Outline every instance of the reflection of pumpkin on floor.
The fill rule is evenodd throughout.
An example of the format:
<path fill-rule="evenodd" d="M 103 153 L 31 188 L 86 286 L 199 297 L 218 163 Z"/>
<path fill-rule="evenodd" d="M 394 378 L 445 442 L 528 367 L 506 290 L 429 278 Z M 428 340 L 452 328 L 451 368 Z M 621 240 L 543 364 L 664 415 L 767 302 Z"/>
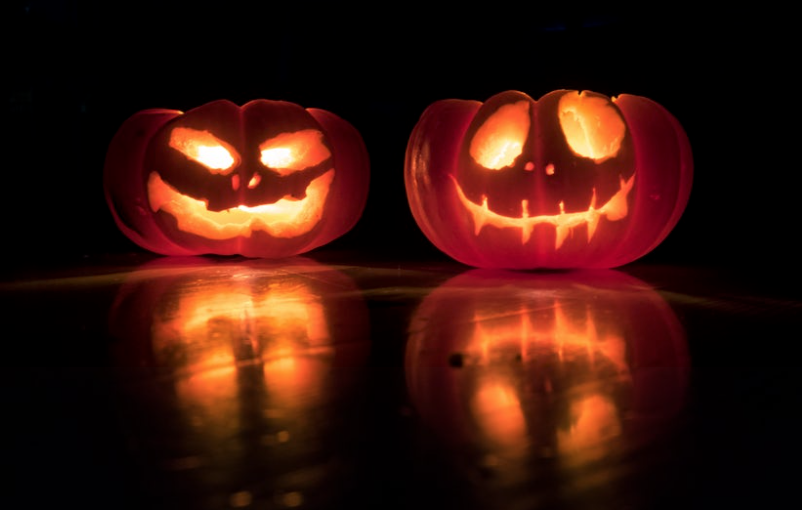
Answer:
<path fill-rule="evenodd" d="M 548 458 L 567 468 L 582 467 L 611 455 L 618 455 L 668 426 L 681 408 L 685 395 L 689 363 L 684 332 L 672 310 L 659 295 L 642 282 L 615 270 L 556 274 L 519 273 L 493 270 L 473 270 L 451 279 L 424 299 L 411 320 L 406 355 L 407 381 L 413 403 L 426 422 L 446 440 L 480 456 L 517 465 Z"/>
<path fill-rule="evenodd" d="M 144 461 L 163 464 L 176 485 L 186 477 L 202 481 L 214 494 L 250 489 L 249 480 L 272 491 L 312 489 L 285 474 L 305 470 L 342 476 L 321 467 L 345 453 L 331 435 L 353 427 L 345 411 L 358 393 L 370 350 L 367 308 L 353 281 L 344 273 L 299 257 L 279 261 L 248 259 L 237 262 L 211 263 L 203 258 L 162 257 L 132 273 L 120 289 L 111 308 L 110 331 L 114 339 L 113 352 L 123 394 L 136 412 L 127 418 Z M 206 495 L 195 493 L 180 496 L 202 500 Z"/>
<path fill-rule="evenodd" d="M 105 165 L 104 182 L 107 202 L 121 231 L 139 246 L 164 255 L 236 254 L 254 257 L 285 257 L 300 254 L 329 242 L 350 230 L 360 218 L 367 199 L 369 175 L 368 155 L 360 134 L 347 122 L 328 111 L 305 108 L 284 101 L 254 100 L 241 107 L 222 99 L 185 112 L 169 110 L 147 110 L 136 113 L 121 126 L 109 146 Z"/>
<path fill-rule="evenodd" d="M 421 229 L 434 245 L 456 260 L 473 266 L 517 269 L 590 267 L 613 268 L 630 262 L 653 250 L 671 231 L 684 211 L 691 189 L 693 166 L 689 141 L 677 120 L 656 102 L 638 96 L 622 95 L 611 99 L 597 93 L 560 90 L 545 95 L 536 101 L 520 91 L 501 92 L 484 102 L 449 99 L 435 102 L 423 113 L 408 141 L 405 170 L 406 188 L 412 212 Z"/>

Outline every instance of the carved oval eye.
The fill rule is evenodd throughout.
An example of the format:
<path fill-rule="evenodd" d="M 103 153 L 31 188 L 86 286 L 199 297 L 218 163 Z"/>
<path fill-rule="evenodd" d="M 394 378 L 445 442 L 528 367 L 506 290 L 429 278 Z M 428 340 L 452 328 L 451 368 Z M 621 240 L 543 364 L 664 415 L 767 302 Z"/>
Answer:
<path fill-rule="evenodd" d="M 592 159 L 598 163 L 615 156 L 619 150 L 626 131 L 626 125 L 618 111 L 607 98 L 577 94 L 564 94 L 560 99 L 558 108 L 560 125 L 567 142 L 572 150 L 579 156 Z"/>
<path fill-rule="evenodd" d="M 239 156 L 236 150 L 230 145 L 207 131 L 197 130 L 191 128 L 177 127 L 171 133 L 169 145 L 190 159 L 204 166 L 213 173 L 226 174 L 239 163 Z"/>
<path fill-rule="evenodd" d="M 308 129 L 295 132 L 284 133 L 263 142 L 260 146 L 260 159 L 263 165 L 272 169 L 281 175 L 285 175 L 317 165 L 329 158 L 331 154 L 328 148 L 323 142 L 323 133 L 313 129 Z"/>
<path fill-rule="evenodd" d="M 523 151 L 523 146 L 530 128 L 529 104 L 526 100 L 503 105 L 486 120 L 473 137 L 469 150 L 471 157 L 479 164 L 487 169 L 498 170 L 513 164 L 515 160 Z"/>

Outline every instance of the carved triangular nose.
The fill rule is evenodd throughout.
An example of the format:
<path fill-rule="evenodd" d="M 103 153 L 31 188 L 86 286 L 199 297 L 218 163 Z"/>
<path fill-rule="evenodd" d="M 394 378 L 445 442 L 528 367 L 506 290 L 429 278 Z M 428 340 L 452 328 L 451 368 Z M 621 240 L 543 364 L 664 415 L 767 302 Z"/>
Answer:
<path fill-rule="evenodd" d="M 253 173 L 246 185 L 248 189 L 253 189 L 258 186 L 262 179 L 260 173 Z M 239 190 L 241 183 L 241 179 L 239 174 L 235 174 L 231 176 L 231 185 L 233 190 L 235 191 Z"/>
<path fill-rule="evenodd" d="M 257 187 L 261 181 L 261 175 L 258 173 L 254 173 L 250 179 L 247 185 L 248 189 L 253 189 Z"/>

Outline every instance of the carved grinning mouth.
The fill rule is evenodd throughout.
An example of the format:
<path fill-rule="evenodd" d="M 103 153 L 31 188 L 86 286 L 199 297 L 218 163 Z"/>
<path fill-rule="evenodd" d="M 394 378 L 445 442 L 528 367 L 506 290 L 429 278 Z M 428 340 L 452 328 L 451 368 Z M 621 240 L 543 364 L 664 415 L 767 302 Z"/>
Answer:
<path fill-rule="evenodd" d="M 527 243 L 535 226 L 539 224 L 551 224 L 556 227 L 555 250 L 559 249 L 572 229 L 587 224 L 588 243 L 592 239 L 601 217 L 605 217 L 608 221 L 616 221 L 626 217 L 628 213 L 627 196 L 634 183 L 634 173 L 628 180 L 620 179 L 620 188 L 611 199 L 600 208 L 596 208 L 596 195 L 594 187 L 593 196 L 587 210 L 569 213 L 564 212 L 562 201 L 560 205 L 561 213 L 554 215 L 529 216 L 528 200 L 521 200 L 521 217 L 510 217 L 498 214 L 489 209 L 487 197 L 483 196 L 482 204 L 475 203 L 466 197 L 455 177 L 451 176 L 455 185 L 457 194 L 461 202 L 472 215 L 475 228 L 475 235 L 479 235 L 485 224 L 501 228 L 521 228 L 521 244 Z"/>
<path fill-rule="evenodd" d="M 286 196 L 273 203 L 250 207 L 242 205 L 220 211 L 211 211 L 207 209 L 207 203 L 184 195 L 168 184 L 164 182 L 157 172 L 151 172 L 148 181 L 148 190 L 151 209 L 155 212 L 161 210 L 176 218 L 180 230 L 210 239 L 221 240 L 230 239 L 238 236 L 249 237 L 255 231 L 263 231 L 274 237 L 289 238 L 308 233 L 320 220 L 335 170 L 331 169 L 310 182 L 306 189 L 306 196 L 300 200 Z"/>

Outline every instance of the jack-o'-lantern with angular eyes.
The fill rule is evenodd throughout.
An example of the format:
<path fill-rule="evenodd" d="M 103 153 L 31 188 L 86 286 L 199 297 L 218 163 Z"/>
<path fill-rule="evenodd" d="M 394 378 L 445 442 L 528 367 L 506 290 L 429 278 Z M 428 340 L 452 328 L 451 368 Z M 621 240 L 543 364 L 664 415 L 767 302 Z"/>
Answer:
<path fill-rule="evenodd" d="M 121 231 L 142 248 L 164 255 L 236 255 L 271 258 L 294 256 L 325 244 L 347 233 L 360 218 L 367 199 L 369 172 L 368 156 L 361 135 L 351 124 L 329 112 L 283 101 L 255 100 L 240 107 L 227 100 L 218 100 L 185 112 L 170 110 L 143 110 L 127 120 L 112 139 L 105 162 L 104 185 L 107 202 Z"/>
<path fill-rule="evenodd" d="M 630 94 L 611 98 L 589 91 L 557 90 L 535 100 L 520 91 L 506 91 L 483 102 L 452 99 L 435 102 L 425 110 L 408 140 L 405 165 L 405 182 L 410 208 L 421 230 L 435 246 L 459 262 L 478 267 L 520 269 L 555 268 L 611 268 L 630 263 L 656 248 L 676 225 L 686 206 L 691 188 L 693 165 L 689 140 L 676 118 L 654 101 Z"/>

